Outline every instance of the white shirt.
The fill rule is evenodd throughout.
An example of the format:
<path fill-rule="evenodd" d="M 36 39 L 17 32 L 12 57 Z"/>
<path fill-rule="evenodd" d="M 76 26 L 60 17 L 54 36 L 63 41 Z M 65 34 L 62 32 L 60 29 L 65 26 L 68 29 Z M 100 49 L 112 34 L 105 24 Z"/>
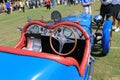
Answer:
<path fill-rule="evenodd" d="M 112 0 L 100 0 L 102 4 L 106 5 L 112 3 Z"/>
<path fill-rule="evenodd" d="M 19 3 L 20 7 L 23 7 L 21 0 Z"/>
<path fill-rule="evenodd" d="M 112 4 L 114 5 L 119 4 L 120 6 L 120 0 L 112 0 Z"/>

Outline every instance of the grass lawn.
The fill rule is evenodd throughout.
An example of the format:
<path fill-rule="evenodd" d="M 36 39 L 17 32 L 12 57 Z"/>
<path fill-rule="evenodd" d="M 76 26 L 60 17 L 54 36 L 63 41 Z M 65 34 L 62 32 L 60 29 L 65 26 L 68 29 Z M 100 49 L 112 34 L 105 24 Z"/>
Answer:
<path fill-rule="evenodd" d="M 47 20 L 50 20 L 50 15 L 53 10 L 59 10 L 61 13 L 63 17 L 68 15 L 71 14 L 77 14 L 82 12 L 82 7 L 79 3 L 79 5 L 63 6 L 58 6 L 54 8 L 53 8 L 49 11 L 48 9 L 47 11 L 45 7 L 38 8 L 33 10 L 32 9 L 28 10 L 27 9 L 25 13 L 21 13 L 18 11 L 16 11 L 9 15 L 5 14 L 0 14 L 0 45 L 3 45 L 13 47 L 17 42 L 20 37 L 20 33 L 17 29 L 17 26 L 24 26 L 26 24 L 28 15 L 30 18 L 35 19 L 41 19 L 43 15 L 43 17 Z M 115 33 L 114 31 L 113 34 L 111 45 L 111 49 L 108 55 L 103 57 L 100 57 L 94 56 L 95 60 L 95 67 L 93 76 L 93 80 L 120 80 L 120 40 L 120 32 Z M 92 8 L 92 10 L 93 16 L 100 13 L 99 12 L 100 4 L 98 0 L 97 2 L 93 3 Z"/>

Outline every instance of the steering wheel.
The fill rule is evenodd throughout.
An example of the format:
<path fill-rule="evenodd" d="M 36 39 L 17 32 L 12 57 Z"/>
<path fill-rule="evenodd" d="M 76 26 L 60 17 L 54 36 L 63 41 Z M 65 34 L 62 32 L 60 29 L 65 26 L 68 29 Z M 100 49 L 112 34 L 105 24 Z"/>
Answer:
<path fill-rule="evenodd" d="M 63 25 L 62 25 L 60 26 L 59 26 L 52 30 L 54 31 L 51 31 L 50 38 L 50 45 L 52 49 L 55 53 L 63 56 L 71 54 L 75 49 L 77 44 L 77 39 L 76 34 L 73 29 L 69 26 Z M 74 37 L 74 39 L 69 39 L 64 36 L 63 33 L 60 35 L 56 35 L 55 33 L 56 29 L 57 31 L 59 27 L 60 28 L 62 26 L 64 28 L 65 28 L 69 29 L 72 33 Z M 65 43 L 74 43 L 74 46 L 73 47 L 69 52 L 65 53 L 61 53 Z M 57 52 L 53 46 L 52 40 L 52 36 L 59 41 L 60 45 L 59 46 L 59 52 L 58 50 Z M 53 35 L 54 33 L 54 37 Z"/>

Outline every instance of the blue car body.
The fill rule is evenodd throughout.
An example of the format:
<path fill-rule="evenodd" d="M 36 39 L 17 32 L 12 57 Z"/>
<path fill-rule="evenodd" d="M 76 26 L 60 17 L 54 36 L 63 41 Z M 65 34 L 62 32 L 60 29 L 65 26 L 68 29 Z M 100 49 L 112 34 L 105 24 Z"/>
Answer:
<path fill-rule="evenodd" d="M 0 65 L 1 63 L 0 70 L 0 80 L 9 80 L 7 79 L 12 80 L 62 80 L 60 79 L 65 80 L 85 80 L 87 75 L 86 76 L 88 69 L 87 71 L 88 67 L 87 65 L 86 67 L 86 71 L 84 75 L 84 76 L 81 77 L 78 72 L 77 68 L 74 66 L 67 66 L 55 61 L 47 59 L 41 58 L 32 57 L 28 56 L 21 56 L 13 54 L 6 52 L 0 52 Z"/>

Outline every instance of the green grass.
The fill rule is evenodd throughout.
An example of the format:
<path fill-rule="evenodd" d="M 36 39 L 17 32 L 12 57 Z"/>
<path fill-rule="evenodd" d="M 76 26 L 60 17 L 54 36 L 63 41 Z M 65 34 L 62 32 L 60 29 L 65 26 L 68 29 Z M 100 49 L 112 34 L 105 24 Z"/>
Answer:
<path fill-rule="evenodd" d="M 80 5 L 72 6 L 74 5 L 69 6 L 71 7 L 63 5 L 65 6 L 58 6 L 54 8 L 53 8 L 49 11 L 48 9 L 47 11 L 45 7 L 42 8 L 38 8 L 34 10 L 30 9 L 31 10 L 26 10 L 26 12 L 24 13 L 20 13 L 19 11 L 13 12 L 13 13 L 9 15 L 5 14 L 0 14 L 0 45 L 3 45 L 13 47 L 17 42 L 20 37 L 20 33 L 21 32 L 17 31 L 17 26 L 23 26 L 25 25 L 27 21 L 26 21 L 28 16 L 32 18 L 33 19 L 41 19 L 41 18 L 43 15 L 46 20 L 50 20 L 50 15 L 53 10 L 59 10 L 61 13 L 63 17 L 68 15 L 70 14 L 74 14 L 81 13 L 82 11 L 82 6 Z M 120 40 L 119 42 L 120 38 L 120 32 L 115 33 L 114 31 L 113 34 L 111 45 L 111 49 L 108 55 L 103 57 L 100 57 L 94 56 L 95 60 L 95 67 L 93 76 L 93 80 L 120 80 Z M 92 6 L 92 10 L 93 16 L 97 14 L 99 14 L 100 3 L 98 2 L 94 2 Z M 99 53 L 98 51 L 97 53 Z"/>

